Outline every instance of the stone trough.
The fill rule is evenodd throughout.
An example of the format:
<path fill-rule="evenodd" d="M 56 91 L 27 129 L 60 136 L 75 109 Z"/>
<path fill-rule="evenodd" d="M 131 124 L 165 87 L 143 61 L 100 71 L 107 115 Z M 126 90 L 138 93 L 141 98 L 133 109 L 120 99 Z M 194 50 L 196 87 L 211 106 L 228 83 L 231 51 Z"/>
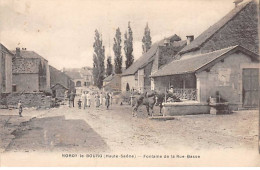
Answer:
<path fill-rule="evenodd" d="M 163 116 L 170 116 L 183 115 L 187 115 L 204 114 L 209 114 L 210 112 L 210 108 L 208 104 L 209 103 L 201 103 L 197 101 L 185 101 L 183 102 L 177 102 L 167 103 L 163 103 L 163 108 L 162 113 L 163 111 Z"/>

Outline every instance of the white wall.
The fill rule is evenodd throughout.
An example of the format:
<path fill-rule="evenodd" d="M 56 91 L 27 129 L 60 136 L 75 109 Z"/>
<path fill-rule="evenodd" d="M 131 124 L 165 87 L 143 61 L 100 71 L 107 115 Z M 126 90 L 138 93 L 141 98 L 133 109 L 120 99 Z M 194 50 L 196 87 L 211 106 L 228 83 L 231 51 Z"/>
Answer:
<path fill-rule="evenodd" d="M 135 76 L 134 75 L 130 75 L 128 76 L 122 76 L 121 79 L 121 90 L 122 92 L 126 91 L 126 85 L 128 82 L 130 89 L 135 88 L 136 88 L 135 83 Z"/>

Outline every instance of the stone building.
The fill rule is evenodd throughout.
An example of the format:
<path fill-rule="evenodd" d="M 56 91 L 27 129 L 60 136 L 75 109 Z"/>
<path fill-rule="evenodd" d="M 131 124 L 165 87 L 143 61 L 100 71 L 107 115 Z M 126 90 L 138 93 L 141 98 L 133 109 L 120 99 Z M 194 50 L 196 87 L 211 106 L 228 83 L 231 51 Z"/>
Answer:
<path fill-rule="evenodd" d="M 34 51 L 27 51 L 25 48 L 21 50 L 20 48 L 16 48 L 16 51 L 14 51 L 15 55 L 13 60 L 12 69 L 13 78 L 12 79 L 13 83 L 12 84 L 13 92 L 37 92 L 50 91 L 50 73 L 49 68 L 48 61 Z"/>
<path fill-rule="evenodd" d="M 258 103 L 259 71 L 259 57 L 258 18 L 258 5 L 254 0 L 238 5 L 218 22 L 210 27 L 179 52 L 178 59 L 171 62 L 151 75 L 152 78 L 153 88 L 158 91 L 164 91 L 172 86 L 176 95 L 183 99 L 196 101 L 201 104 L 200 107 L 208 107 L 207 102 L 210 96 L 214 96 L 217 90 L 224 99 L 228 101 L 231 107 L 235 109 L 242 107 L 257 107 Z"/>
<path fill-rule="evenodd" d="M 135 62 L 127 69 L 123 72 L 121 79 L 121 89 L 122 91 L 126 91 L 126 86 L 129 86 L 131 90 L 136 90 L 140 92 L 143 92 L 151 89 L 151 81 L 150 77 L 151 73 L 156 71 L 164 65 L 171 61 L 175 59 L 175 55 L 186 45 L 186 41 L 182 41 L 180 37 L 175 34 L 175 35 L 171 36 L 153 44 L 149 50 L 144 54 Z"/>
<path fill-rule="evenodd" d="M 72 79 L 75 84 L 76 92 L 77 94 L 81 94 L 83 91 L 87 90 L 93 85 L 93 81 L 92 68 L 88 67 L 83 67 L 81 68 L 74 68 L 68 69 L 70 68 L 64 68 L 62 71 Z"/>
<path fill-rule="evenodd" d="M 105 91 L 117 91 L 117 92 L 121 91 L 121 74 L 111 74 L 110 76 L 106 77 L 103 81 L 103 87 Z"/>
<path fill-rule="evenodd" d="M 8 93 L 12 92 L 12 59 L 14 56 L 14 54 L 8 50 L 5 46 L 0 43 L 0 77 L 0 93 Z"/>
<path fill-rule="evenodd" d="M 68 92 L 71 92 L 75 90 L 75 84 L 71 78 L 63 72 L 62 72 L 59 70 L 58 70 L 52 66 L 48 66 L 50 67 L 50 84 L 52 92 L 54 97 L 61 99 L 64 99 L 64 95 L 66 90 L 68 90 Z"/>

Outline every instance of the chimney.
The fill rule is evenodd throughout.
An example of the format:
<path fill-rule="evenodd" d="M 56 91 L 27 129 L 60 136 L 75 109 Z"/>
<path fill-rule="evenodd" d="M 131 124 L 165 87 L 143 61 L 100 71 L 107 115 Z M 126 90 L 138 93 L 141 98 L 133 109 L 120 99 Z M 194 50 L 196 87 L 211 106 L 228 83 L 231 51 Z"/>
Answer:
<path fill-rule="evenodd" d="M 164 46 L 169 46 L 170 44 L 170 40 L 166 38 L 164 40 Z"/>
<path fill-rule="evenodd" d="M 20 48 L 18 46 L 16 49 L 16 57 L 21 57 L 20 50 Z"/>
<path fill-rule="evenodd" d="M 233 2 L 235 5 L 235 7 L 237 7 L 239 3 L 243 2 L 243 0 L 236 0 Z"/>
<path fill-rule="evenodd" d="M 194 35 L 185 36 L 187 37 L 187 45 L 191 43 L 194 39 Z"/>

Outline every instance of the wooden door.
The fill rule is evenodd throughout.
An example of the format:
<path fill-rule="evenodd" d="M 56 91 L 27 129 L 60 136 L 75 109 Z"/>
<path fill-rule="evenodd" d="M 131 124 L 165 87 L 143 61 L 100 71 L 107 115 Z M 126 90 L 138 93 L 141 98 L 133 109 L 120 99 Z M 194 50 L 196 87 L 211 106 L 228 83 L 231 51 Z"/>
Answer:
<path fill-rule="evenodd" d="M 243 83 L 243 107 L 256 107 L 258 106 L 259 98 L 258 94 L 259 82 L 259 69 L 255 68 L 245 68 L 247 69 L 243 69 L 243 75 L 242 79 Z"/>

